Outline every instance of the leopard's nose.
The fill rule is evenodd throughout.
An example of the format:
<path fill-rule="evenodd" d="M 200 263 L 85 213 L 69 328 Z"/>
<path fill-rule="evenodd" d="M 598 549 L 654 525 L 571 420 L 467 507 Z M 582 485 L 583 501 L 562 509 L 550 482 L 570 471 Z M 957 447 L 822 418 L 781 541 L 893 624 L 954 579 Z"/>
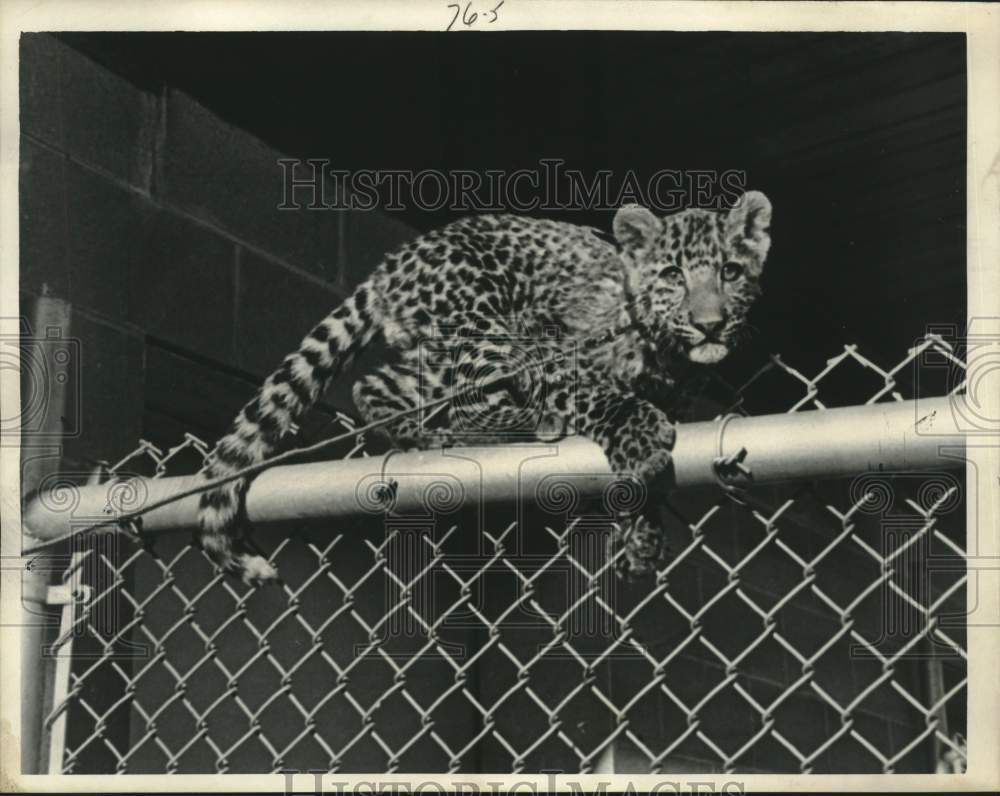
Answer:
<path fill-rule="evenodd" d="M 721 329 L 724 324 L 724 319 L 720 314 L 707 317 L 703 317 L 698 319 L 692 319 L 692 325 L 701 332 L 708 338 L 714 337 L 717 332 Z"/>

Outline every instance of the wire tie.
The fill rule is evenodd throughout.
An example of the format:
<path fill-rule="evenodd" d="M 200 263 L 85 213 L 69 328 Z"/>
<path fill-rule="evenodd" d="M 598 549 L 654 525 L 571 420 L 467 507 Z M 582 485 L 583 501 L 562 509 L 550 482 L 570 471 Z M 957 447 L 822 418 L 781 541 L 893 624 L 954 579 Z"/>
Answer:
<path fill-rule="evenodd" d="M 386 511 L 390 511 L 394 506 L 398 492 L 398 481 L 386 475 L 387 468 L 389 461 L 394 455 L 405 452 L 400 449 L 394 447 L 388 451 L 383 455 L 380 467 L 380 482 L 376 490 L 378 500 L 383 503 Z"/>

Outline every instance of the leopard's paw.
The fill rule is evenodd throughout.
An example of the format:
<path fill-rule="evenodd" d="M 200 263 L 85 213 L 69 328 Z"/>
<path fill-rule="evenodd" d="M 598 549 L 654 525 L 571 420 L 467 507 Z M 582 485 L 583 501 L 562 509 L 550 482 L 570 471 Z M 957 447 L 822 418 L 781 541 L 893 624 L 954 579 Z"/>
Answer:
<path fill-rule="evenodd" d="M 670 472 L 672 459 L 671 452 L 665 449 L 659 449 L 651 453 L 642 461 L 636 465 L 634 473 L 643 483 L 650 484 L 662 478 Z"/>
<path fill-rule="evenodd" d="M 276 568 L 262 556 L 256 555 L 242 554 L 238 560 L 239 571 L 243 582 L 250 586 L 262 586 L 277 582 L 279 577 Z"/>
<path fill-rule="evenodd" d="M 639 581 L 654 575 L 670 561 L 671 555 L 664 532 L 640 515 L 621 522 L 619 534 L 612 535 L 610 555 L 620 555 L 615 564 L 616 575 L 621 579 L 631 582 Z"/>

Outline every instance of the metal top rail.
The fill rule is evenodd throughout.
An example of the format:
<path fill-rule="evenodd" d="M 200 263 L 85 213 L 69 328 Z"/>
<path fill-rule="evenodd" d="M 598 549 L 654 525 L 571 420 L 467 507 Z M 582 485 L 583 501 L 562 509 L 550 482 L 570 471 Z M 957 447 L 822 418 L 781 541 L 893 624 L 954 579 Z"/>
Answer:
<path fill-rule="evenodd" d="M 680 425 L 673 457 L 675 483 L 679 489 L 720 483 L 719 462 L 740 460 L 739 485 L 755 485 L 802 479 L 834 478 L 861 472 L 959 467 L 964 439 L 958 418 L 964 416 L 964 395 L 751 417 L 733 415 L 714 421 Z M 445 478 L 459 496 L 459 506 L 466 501 L 508 501 L 535 495 L 545 478 L 570 473 L 581 492 L 598 494 L 607 484 L 608 464 L 600 448 L 590 440 L 574 437 L 557 442 L 456 448 L 274 467 L 258 475 L 247 493 L 247 518 L 254 523 L 349 516 L 387 509 L 372 490 L 385 484 L 384 476 L 391 471 L 394 483 L 393 510 L 404 511 L 427 507 L 428 493 Z M 80 486 L 69 502 L 42 493 L 25 508 L 24 525 L 29 534 L 39 540 L 52 540 L 89 524 L 114 522 L 119 516 L 199 485 L 201 475 L 149 479 L 121 477 L 107 484 Z M 194 494 L 142 515 L 142 532 L 155 533 L 194 527 L 197 522 L 198 497 Z"/>

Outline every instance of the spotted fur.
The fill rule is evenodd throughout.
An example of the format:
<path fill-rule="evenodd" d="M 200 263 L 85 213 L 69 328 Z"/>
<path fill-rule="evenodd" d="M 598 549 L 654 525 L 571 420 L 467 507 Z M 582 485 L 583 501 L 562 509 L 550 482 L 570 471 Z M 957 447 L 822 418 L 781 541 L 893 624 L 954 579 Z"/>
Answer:
<path fill-rule="evenodd" d="M 460 401 L 389 423 L 384 430 L 397 446 L 424 447 L 582 434 L 602 445 L 613 471 L 658 486 L 667 475 L 676 432 L 664 412 L 645 397 L 641 385 L 673 386 L 672 361 L 708 364 L 723 358 L 743 334 L 747 312 L 759 292 L 759 279 L 769 247 L 770 202 L 760 192 L 748 192 L 728 211 L 689 209 L 663 218 L 631 205 L 615 215 L 613 240 L 586 226 L 506 215 L 486 215 L 462 219 L 423 236 L 387 255 L 368 280 L 308 333 L 297 351 L 288 355 L 236 417 L 231 431 L 217 443 L 205 474 L 212 479 L 272 456 L 298 419 L 360 350 L 378 336 L 393 357 L 355 383 L 353 394 L 357 408 L 368 423 L 461 390 Z M 246 548 L 240 516 L 247 478 L 201 494 L 200 507 L 201 543 L 216 564 L 254 584 L 276 578 L 275 567 Z M 631 521 L 626 560 L 634 573 L 649 571 L 663 556 L 662 538 L 653 524 L 640 515 Z M 495 381 L 491 375 L 513 370 L 517 376 Z"/>

